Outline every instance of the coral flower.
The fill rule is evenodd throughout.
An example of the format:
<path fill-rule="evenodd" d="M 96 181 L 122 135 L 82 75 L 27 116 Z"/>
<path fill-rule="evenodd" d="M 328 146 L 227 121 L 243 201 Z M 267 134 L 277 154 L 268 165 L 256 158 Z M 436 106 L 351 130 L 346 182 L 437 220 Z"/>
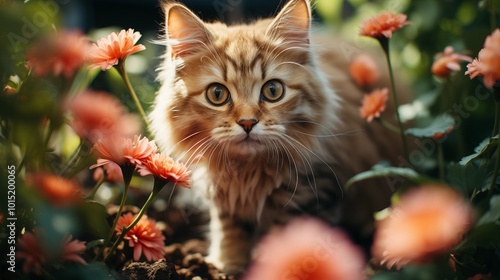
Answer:
<path fill-rule="evenodd" d="M 362 101 L 362 105 L 360 109 L 360 116 L 370 122 L 375 118 L 380 117 L 381 113 L 385 110 L 388 97 L 388 88 L 383 88 L 381 89 L 377 89 L 373 91 L 369 94 L 365 95 Z"/>
<path fill-rule="evenodd" d="M 343 280 L 350 280 L 365 279 L 363 272 L 365 263 L 361 250 L 354 245 L 342 231 L 331 228 L 318 220 L 307 218 L 302 218 L 291 222 L 282 230 L 273 232 L 264 238 L 257 247 L 257 255 L 244 280 L 279 279 Z"/>
<path fill-rule="evenodd" d="M 41 77 L 50 74 L 57 76 L 63 75 L 64 77 L 68 78 L 72 77 L 75 73 L 85 62 L 85 57 L 90 45 L 89 41 L 78 31 L 63 31 L 61 32 L 50 36 L 42 40 L 33 46 L 26 54 L 28 65 L 32 70 L 35 75 Z"/>
<path fill-rule="evenodd" d="M 430 185 L 411 190 L 404 194 L 393 208 L 389 216 L 378 223 L 372 250 L 373 255 L 389 267 L 395 266 L 400 267 L 410 263 L 421 263 L 440 253 L 444 253 L 459 243 L 466 232 L 472 224 L 473 218 L 472 208 L 459 194 L 449 187 Z"/>
<path fill-rule="evenodd" d="M 16 259 L 24 261 L 22 268 L 23 272 L 27 274 L 28 273 L 33 272 L 38 275 L 41 275 L 41 268 L 46 259 L 45 255 L 38 239 L 34 234 L 30 232 L 25 232 L 22 236 L 18 237 L 17 242 L 17 246 Z"/>
<path fill-rule="evenodd" d="M 500 29 L 495 29 L 491 35 L 487 37 L 484 44 L 484 48 L 481 50 L 478 56 L 479 63 L 477 63 L 477 68 L 484 78 L 483 83 L 488 87 L 492 87 L 496 81 L 500 79 Z"/>
<path fill-rule="evenodd" d="M 32 174 L 29 178 L 29 184 L 37 189 L 52 205 L 57 206 L 66 206 L 81 201 L 83 196 L 80 187 L 73 181 L 56 175 L 45 173 L 38 173 Z"/>
<path fill-rule="evenodd" d="M 155 261 L 163 258 L 164 252 L 164 242 L 165 238 L 160 229 L 157 228 L 154 220 L 148 218 L 144 215 L 140 219 L 135 226 L 130 229 L 123 238 L 128 241 L 128 245 L 133 248 L 133 260 L 138 261 L 143 253 L 148 261 Z M 122 230 L 133 222 L 137 215 L 133 215 L 132 213 L 126 213 L 119 218 L 115 230 L 118 236 L 122 233 Z"/>
<path fill-rule="evenodd" d="M 98 163 L 90 167 L 91 169 L 96 167 L 105 165 L 111 162 L 113 162 L 119 165 L 130 164 L 134 166 L 140 164 L 149 159 L 152 154 L 156 153 L 157 147 L 154 141 L 150 141 L 145 137 L 141 138 L 140 136 L 135 135 L 133 139 L 127 138 L 119 138 L 115 139 L 111 138 L 107 139 L 101 139 L 97 141 L 93 148 L 93 150 L 99 158 Z"/>
<path fill-rule="evenodd" d="M 140 33 L 130 29 L 126 30 L 128 31 L 122 30 L 117 34 L 113 32 L 105 38 L 98 40 L 97 44 L 93 44 L 87 59 L 90 64 L 88 69 L 100 68 L 104 71 L 109 69 L 125 59 L 132 54 L 146 49 L 143 44 L 135 45 L 141 37 Z"/>
<path fill-rule="evenodd" d="M 153 155 L 147 160 L 142 163 L 142 165 L 138 166 L 138 170 L 141 176 L 152 175 L 156 178 L 162 181 L 170 182 L 182 187 L 189 188 L 191 183 L 190 176 L 190 172 L 184 164 L 180 162 L 174 160 L 168 156 L 159 153 Z"/>
<path fill-rule="evenodd" d="M 379 38 L 383 37 L 390 38 L 392 37 L 392 33 L 398 30 L 404 26 L 410 24 L 410 22 L 405 20 L 408 18 L 405 14 L 394 14 L 390 12 L 384 12 L 370 19 L 364 21 L 361 27 L 360 35 L 367 36 L 375 38 Z"/>
<path fill-rule="evenodd" d="M 95 169 L 95 170 L 93 174 L 93 178 L 96 182 L 97 181 L 101 180 L 104 175 L 106 175 L 106 181 L 111 182 L 123 182 L 123 175 L 121 169 L 119 165 L 113 162 L 108 162 L 108 163 L 104 165 L 100 168 Z"/>
<path fill-rule="evenodd" d="M 472 79 L 478 76 L 482 76 L 478 68 L 479 62 L 479 61 L 476 57 L 473 61 L 466 66 L 468 70 L 465 73 L 465 75 L 469 75 L 470 77 L 470 79 Z"/>
<path fill-rule="evenodd" d="M 27 232 L 18 238 L 17 241 L 18 249 L 16 253 L 17 258 L 24 261 L 23 268 L 23 273 L 29 273 L 33 271 L 36 275 L 41 275 L 41 268 L 47 260 L 47 255 L 42 244 L 44 239 L 39 229 L 35 229 L 33 233 Z M 85 243 L 77 240 L 72 240 L 72 236 L 70 235 L 63 239 L 61 246 L 61 254 L 56 256 L 56 259 L 50 260 L 50 263 L 57 263 L 66 261 L 71 262 L 79 263 L 85 266 L 88 265 L 80 255 L 86 250 Z"/>
<path fill-rule="evenodd" d="M 358 54 L 351 63 L 349 67 L 349 71 L 351 76 L 358 85 L 363 87 L 367 87 L 372 85 L 380 80 L 380 74 L 377 66 L 373 59 L 369 55 L 365 54 Z"/>
<path fill-rule="evenodd" d="M 460 71 L 461 68 L 459 62 L 461 61 L 472 62 L 472 58 L 468 56 L 459 53 L 455 53 L 453 47 L 447 46 L 443 52 L 439 53 L 435 56 L 435 60 L 432 66 L 431 70 L 434 75 L 443 78 L 448 77 L 451 71 Z"/>
<path fill-rule="evenodd" d="M 87 264 L 85 261 L 80 255 L 81 254 L 85 251 L 86 247 L 84 242 L 77 240 L 72 240 L 72 236 L 70 235 L 63 240 L 62 248 L 62 252 L 60 257 L 62 262 L 63 261 L 68 261 L 82 264 L 82 265 L 86 266 Z"/>
<path fill-rule="evenodd" d="M 130 137 L 140 131 L 140 123 L 136 116 L 128 113 L 122 103 L 115 97 L 107 93 L 103 92 L 87 90 L 77 96 L 67 103 L 67 107 L 72 114 L 73 118 L 71 125 L 76 134 L 82 138 L 94 142 L 98 139 L 117 136 Z"/>

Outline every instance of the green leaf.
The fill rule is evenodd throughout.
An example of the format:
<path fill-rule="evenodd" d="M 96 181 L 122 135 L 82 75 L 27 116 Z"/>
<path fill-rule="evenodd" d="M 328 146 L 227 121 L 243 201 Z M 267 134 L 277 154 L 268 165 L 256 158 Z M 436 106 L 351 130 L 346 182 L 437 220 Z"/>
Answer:
<path fill-rule="evenodd" d="M 496 244 L 500 243 L 500 224 L 496 223 L 488 223 L 486 224 L 480 225 L 471 230 L 471 231 L 464 241 L 458 245 L 458 246 L 454 249 L 458 251 L 478 246 L 487 246 L 492 244 L 492 243 Z"/>
<path fill-rule="evenodd" d="M 346 182 L 345 187 L 347 190 L 354 183 L 372 178 L 380 177 L 395 176 L 400 176 L 412 179 L 416 179 L 421 178 L 419 174 L 411 168 L 395 167 L 387 166 L 378 164 L 373 166 L 371 170 L 359 173 L 351 178 Z"/>
<path fill-rule="evenodd" d="M 497 141 L 492 141 L 498 139 L 498 135 L 495 136 L 491 138 L 488 138 L 484 139 L 476 148 L 475 146 L 474 152 L 473 154 L 466 156 L 461 159 L 459 163 L 462 165 L 466 165 L 469 163 L 482 155 L 488 150 L 496 146 L 497 145 Z"/>
<path fill-rule="evenodd" d="M 489 172 L 487 168 L 478 166 L 474 164 L 462 165 L 455 163 L 450 163 L 447 167 L 446 180 L 449 184 L 460 190 L 464 195 L 469 196 L 475 190 L 479 190 L 483 186 Z"/>
<path fill-rule="evenodd" d="M 452 130 L 455 124 L 455 120 L 449 114 L 443 114 L 438 116 L 427 126 L 423 128 L 411 128 L 406 130 L 405 133 L 416 137 L 423 138 L 430 138 L 438 134 L 444 134 Z"/>
<path fill-rule="evenodd" d="M 98 238 L 106 238 L 107 235 L 110 229 L 110 227 L 107 221 L 107 213 L 105 208 L 103 205 L 93 201 L 89 201 L 78 207 L 78 213 L 81 218 L 82 222 L 82 228 L 86 230 L 89 233 Z"/>
<path fill-rule="evenodd" d="M 484 224 L 498 222 L 500 219 L 500 195 L 496 195 L 490 199 L 490 208 L 479 220 L 477 224 L 478 225 L 482 225 Z"/>

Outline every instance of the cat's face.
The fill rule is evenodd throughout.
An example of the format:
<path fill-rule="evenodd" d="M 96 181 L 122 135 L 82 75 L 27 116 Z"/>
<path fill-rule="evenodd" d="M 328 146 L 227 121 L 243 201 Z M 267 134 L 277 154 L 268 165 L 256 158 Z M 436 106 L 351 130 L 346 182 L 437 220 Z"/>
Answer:
<path fill-rule="evenodd" d="M 315 140 L 311 136 L 321 124 L 325 100 L 321 87 L 316 79 L 314 66 L 311 60 L 308 37 L 309 19 L 309 7 L 294 7 L 297 14 L 282 13 L 272 22 L 268 20 L 258 22 L 252 25 L 229 27 L 222 24 L 207 24 L 202 22 L 182 6 L 174 5 L 168 10 L 167 26 L 169 39 L 173 41 L 171 57 L 178 66 L 175 76 L 174 89 L 168 116 L 172 126 L 174 142 L 190 155 L 219 156 L 220 150 L 229 158 L 262 154 L 272 157 L 277 153 L 293 155 Z"/>

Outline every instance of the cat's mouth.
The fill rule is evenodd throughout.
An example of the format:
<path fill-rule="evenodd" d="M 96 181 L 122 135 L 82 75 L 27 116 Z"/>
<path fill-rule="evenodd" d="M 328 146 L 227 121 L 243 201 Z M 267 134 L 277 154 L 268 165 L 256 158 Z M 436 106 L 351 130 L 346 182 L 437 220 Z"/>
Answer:
<path fill-rule="evenodd" d="M 264 142 L 256 137 L 251 135 L 252 134 L 247 134 L 247 135 L 241 138 L 237 139 L 235 139 L 233 143 L 235 144 L 234 146 L 238 152 L 245 154 L 250 153 L 254 153 L 259 151 L 265 148 Z"/>

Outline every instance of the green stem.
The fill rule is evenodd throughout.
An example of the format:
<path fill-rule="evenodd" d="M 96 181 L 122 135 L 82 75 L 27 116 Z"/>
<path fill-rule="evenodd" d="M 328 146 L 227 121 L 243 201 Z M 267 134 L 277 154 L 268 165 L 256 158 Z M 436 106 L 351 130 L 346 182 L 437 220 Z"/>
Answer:
<path fill-rule="evenodd" d="M 494 167 L 493 175 L 492 180 L 490 184 L 489 191 L 489 196 L 493 195 L 496 184 L 498 174 L 500 166 L 500 137 L 498 137 L 497 140 L 497 148 L 496 159 Z M 493 136 L 497 135 L 500 129 L 499 127 L 500 125 L 500 120 L 499 122 L 500 114 L 500 96 L 497 96 L 499 92 L 499 88 L 496 84 L 494 87 L 495 108 L 496 108 L 494 126 L 493 132 Z"/>
<path fill-rule="evenodd" d="M 376 120 L 385 128 L 391 131 L 396 133 L 400 133 L 400 129 L 397 127 L 388 122 L 381 118 L 377 118 Z"/>
<path fill-rule="evenodd" d="M 499 133 L 500 127 L 500 122 L 499 118 L 500 116 L 500 101 L 495 101 L 495 117 L 493 130 L 492 135 L 492 137 L 494 137 Z"/>
<path fill-rule="evenodd" d="M 116 65 L 116 69 L 117 69 L 125 84 L 130 93 L 130 94 L 145 125 L 148 134 L 152 132 L 150 128 L 148 119 L 144 110 L 140 102 L 136 93 L 131 84 L 125 69 L 125 61 L 123 60 Z"/>
<path fill-rule="evenodd" d="M 496 17 L 496 13 L 495 0 L 490 0 L 490 21 L 491 29 L 492 31 L 496 29 L 497 28 Z"/>
<path fill-rule="evenodd" d="M 490 196 L 493 195 L 496 184 L 498 174 L 500 166 L 500 136 L 497 140 L 497 151 L 495 164 L 494 168 L 493 175 L 489 188 L 489 194 Z"/>
<path fill-rule="evenodd" d="M 445 165 L 443 148 L 443 144 L 439 142 L 437 145 L 438 158 L 439 176 L 440 180 L 443 181 L 444 181 L 445 175 Z"/>
<path fill-rule="evenodd" d="M 123 167 L 122 165 L 122 172 L 124 180 L 124 190 L 120 204 L 112 225 L 108 234 L 108 235 L 103 243 L 103 244 L 98 253 L 94 258 L 94 261 L 100 256 L 102 255 L 104 250 L 109 243 L 114 234 L 117 223 L 121 215 L 128 196 L 128 192 L 133 171 L 127 170 L 127 166 Z"/>
<path fill-rule="evenodd" d="M 398 99 L 396 91 L 395 82 L 389 51 L 389 40 L 384 37 L 378 39 L 384 51 L 386 56 L 386 60 L 388 65 L 391 84 L 392 93 L 394 102 L 396 116 L 398 124 L 400 134 L 402 141 L 404 151 L 405 159 L 407 160 L 409 159 L 408 146 L 407 148 L 406 138 L 404 132 L 404 128 L 400 116 L 398 109 L 399 107 Z"/>
<path fill-rule="evenodd" d="M 103 175 L 95 185 L 92 190 L 90 194 L 85 198 L 88 199 L 93 199 L 98 190 L 102 184 L 105 180 L 106 179 L 106 175 L 104 171 L 103 174 Z"/>
<path fill-rule="evenodd" d="M 123 228 L 122 232 L 113 245 L 103 260 L 105 263 L 114 252 L 118 246 L 123 240 L 126 234 L 137 224 L 148 208 L 152 202 L 155 197 L 158 193 L 160 189 L 154 188 L 147 200 L 143 206 L 140 210 L 136 217 L 132 222 L 131 224 L 124 228 Z"/>
<path fill-rule="evenodd" d="M 497 136 L 500 131 L 500 87 L 495 84 L 493 88 L 493 93 L 495 104 L 495 116 L 492 134 L 490 141 L 494 141 L 493 137 Z M 481 167 L 485 165 L 489 160 L 490 157 L 493 151 L 487 150 L 484 155 L 480 165 Z"/>
<path fill-rule="evenodd" d="M 70 157 L 66 165 L 63 169 L 61 173 L 64 176 L 67 172 L 71 170 L 78 160 L 83 146 L 86 141 L 86 140 L 81 139 L 79 144 Z"/>

